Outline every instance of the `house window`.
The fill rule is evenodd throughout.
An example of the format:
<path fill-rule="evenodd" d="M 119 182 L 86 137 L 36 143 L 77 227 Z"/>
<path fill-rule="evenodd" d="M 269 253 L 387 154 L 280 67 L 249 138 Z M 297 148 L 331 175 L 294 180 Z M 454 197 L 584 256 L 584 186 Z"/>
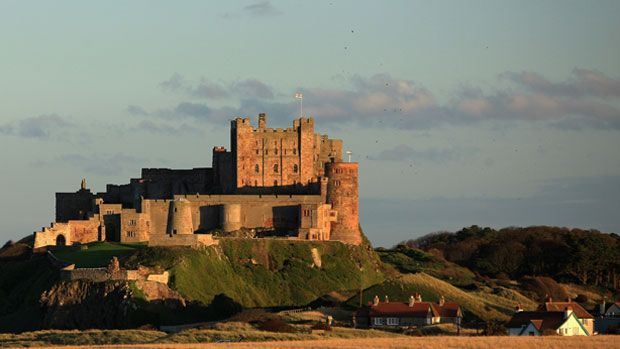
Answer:
<path fill-rule="evenodd" d="M 397 318 L 387 318 L 387 325 L 396 326 L 400 325 L 399 324 L 399 319 Z"/>
<path fill-rule="evenodd" d="M 339 187 L 340 185 L 340 181 L 339 180 L 335 180 L 334 183 L 334 185 L 335 187 Z"/>
<path fill-rule="evenodd" d="M 128 223 L 130 225 L 136 225 L 136 220 L 134 219 L 130 219 Z"/>
<path fill-rule="evenodd" d="M 383 318 L 377 317 L 375 318 L 373 318 L 373 325 L 378 326 L 379 326 L 383 325 Z"/>
<path fill-rule="evenodd" d="M 274 164 L 273 168 L 274 172 L 274 173 L 278 173 L 279 167 L 278 169 L 278 164 Z"/>
<path fill-rule="evenodd" d="M 255 166 L 255 172 L 258 173 L 259 173 L 260 169 L 259 165 L 257 163 Z"/>
<path fill-rule="evenodd" d="M 127 231 L 127 237 L 136 237 L 136 232 L 134 231 Z"/>
<path fill-rule="evenodd" d="M 298 166 L 299 165 L 295 164 L 293 166 L 293 172 L 296 173 L 298 172 Z"/>

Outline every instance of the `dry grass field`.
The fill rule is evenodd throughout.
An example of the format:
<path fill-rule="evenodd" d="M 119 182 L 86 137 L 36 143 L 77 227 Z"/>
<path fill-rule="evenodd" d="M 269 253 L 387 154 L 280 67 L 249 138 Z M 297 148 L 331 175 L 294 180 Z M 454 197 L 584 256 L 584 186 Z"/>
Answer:
<path fill-rule="evenodd" d="M 380 338 L 336 339 L 289 341 L 256 342 L 236 343 L 181 344 L 150 344 L 126 345 L 88 346 L 92 348 L 116 348 L 139 349 L 155 348 L 160 349 L 192 349 L 225 348 L 248 349 L 275 348 L 332 348 L 336 349 L 355 348 L 415 348 L 426 349 L 449 348 L 482 348 L 486 349 L 505 348 L 547 349 L 552 348 L 573 349 L 604 348 L 608 349 L 620 348 L 620 336 L 572 337 L 505 337 L 438 337 L 414 337 Z M 69 347 L 52 347 L 67 349 L 83 349 L 83 346 L 71 346 Z"/>

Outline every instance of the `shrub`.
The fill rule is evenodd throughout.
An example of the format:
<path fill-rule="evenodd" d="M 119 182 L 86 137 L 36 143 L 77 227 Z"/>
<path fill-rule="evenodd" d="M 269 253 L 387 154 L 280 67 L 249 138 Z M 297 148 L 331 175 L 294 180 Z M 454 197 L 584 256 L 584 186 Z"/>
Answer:
<path fill-rule="evenodd" d="M 285 322 L 281 319 L 270 319 L 260 323 L 258 326 L 258 330 L 281 333 L 294 333 L 295 331 L 294 327 Z"/>
<path fill-rule="evenodd" d="M 312 330 L 317 330 L 332 331 L 332 327 L 323 322 L 318 322 L 311 327 Z"/>

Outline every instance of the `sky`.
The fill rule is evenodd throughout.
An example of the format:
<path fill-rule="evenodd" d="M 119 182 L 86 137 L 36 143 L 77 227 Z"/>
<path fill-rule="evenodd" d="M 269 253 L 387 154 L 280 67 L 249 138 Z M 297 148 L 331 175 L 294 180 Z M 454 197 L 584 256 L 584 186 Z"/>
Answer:
<path fill-rule="evenodd" d="M 54 193 L 76 191 L 83 176 L 93 191 L 103 191 L 107 183 L 121 184 L 139 176 L 141 167 L 189 168 L 210 166 L 212 146 L 229 146 L 228 121 L 238 116 L 255 118 L 264 111 L 270 127 L 290 127 L 300 111 L 294 93 L 304 93 L 304 115 L 314 117 L 317 131 L 342 140 L 360 166 L 360 219 L 364 232 L 376 246 L 388 246 L 435 231 L 454 231 L 473 224 L 493 227 L 543 225 L 575 227 L 620 233 L 620 26 L 618 1 L 230 1 L 66 1 L 32 2 L 7 0 L 0 3 L 0 241 L 18 239 L 50 224 L 54 217 Z"/>

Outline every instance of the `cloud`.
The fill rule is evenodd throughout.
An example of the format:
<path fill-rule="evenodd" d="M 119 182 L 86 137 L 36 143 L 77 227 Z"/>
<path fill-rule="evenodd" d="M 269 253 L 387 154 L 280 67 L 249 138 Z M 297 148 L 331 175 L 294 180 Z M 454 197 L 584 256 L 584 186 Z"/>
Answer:
<path fill-rule="evenodd" d="M 611 78 L 598 71 L 585 69 L 575 68 L 567 81 L 559 82 L 551 82 L 539 74 L 534 72 L 524 71 L 519 73 L 509 72 L 505 73 L 500 76 L 537 93 L 541 93 L 545 95 L 577 98 L 584 97 L 615 98 L 620 98 L 620 78 Z"/>
<path fill-rule="evenodd" d="M 152 121 L 148 120 L 144 120 L 129 128 L 129 132 L 134 132 L 138 131 L 161 135 L 169 135 L 190 134 L 199 135 L 201 131 L 184 123 L 178 126 L 174 126 L 167 124 L 156 123 Z"/>
<path fill-rule="evenodd" d="M 571 129 L 596 128 L 620 129 L 620 110 L 617 106 L 620 95 L 620 79 L 609 77 L 600 72 L 576 68 L 565 81 L 553 82 L 534 72 L 504 73 L 498 77 L 498 81 L 508 81 L 509 86 L 496 88 L 486 92 L 476 86 L 466 85 L 458 87 L 445 101 L 441 101 L 428 89 L 415 81 L 393 77 L 388 74 L 378 74 L 370 77 L 354 76 L 348 79 L 344 88 L 298 88 L 304 95 L 305 114 L 313 116 L 324 125 L 356 124 L 362 127 L 385 127 L 401 129 L 426 129 L 448 125 L 471 125 L 483 122 L 497 122 L 507 124 L 518 122 L 536 122 L 553 127 Z M 260 112 L 267 112 L 273 120 L 288 120 L 297 113 L 298 105 L 292 97 L 295 91 L 275 93 L 273 87 L 256 79 L 247 79 L 228 84 L 217 84 L 205 79 L 193 84 L 177 74 L 160 84 L 164 89 L 182 93 L 186 96 L 215 99 L 226 96 L 230 100 L 222 101 L 216 106 L 184 101 L 169 110 L 158 113 L 167 116 L 190 116 L 204 120 L 219 122 L 243 115 L 254 115 Z M 202 87 L 211 93 L 197 93 Z M 292 96 L 286 100 L 280 96 Z"/>
<path fill-rule="evenodd" d="M 193 98 L 214 100 L 235 97 L 245 99 L 274 99 L 274 94 L 273 89 L 265 83 L 253 78 L 238 81 L 228 84 L 218 83 L 202 77 L 196 82 L 189 81 L 177 73 L 175 73 L 168 79 L 159 84 L 160 88 L 167 92 L 181 94 Z"/>
<path fill-rule="evenodd" d="M 115 175 L 121 173 L 125 173 L 129 171 L 133 171 L 137 169 L 138 164 L 144 164 L 148 161 L 146 159 L 118 153 L 113 155 L 104 155 L 90 154 L 87 156 L 76 153 L 69 153 L 57 157 L 51 160 L 42 160 L 32 163 L 33 166 L 41 168 L 49 167 L 66 166 L 77 168 L 86 173 L 102 175 Z"/>
<path fill-rule="evenodd" d="M 237 95 L 243 98 L 258 99 L 274 99 L 274 94 L 271 87 L 260 81 L 255 79 L 246 79 L 233 84 L 231 90 Z"/>
<path fill-rule="evenodd" d="M 143 116 L 148 115 L 148 113 L 145 109 L 140 106 L 134 105 L 129 105 L 128 107 L 127 105 L 126 111 L 133 115 L 139 116 Z"/>
<path fill-rule="evenodd" d="M 49 139 L 53 134 L 55 132 L 62 129 L 73 126 L 72 124 L 65 119 L 55 114 L 47 114 L 34 117 L 31 117 L 0 125 L 0 134 L 13 135 L 26 138 Z"/>
<path fill-rule="evenodd" d="M 392 148 L 383 150 L 376 155 L 369 156 L 369 160 L 386 161 L 424 161 L 436 163 L 442 163 L 454 161 L 458 161 L 468 156 L 474 155 L 480 152 L 478 148 L 469 147 L 435 148 L 415 149 L 405 144 L 400 144 Z"/>
<path fill-rule="evenodd" d="M 251 16 L 259 17 L 262 16 L 271 16 L 281 14 L 281 12 L 272 5 L 270 1 L 260 1 L 253 4 L 243 7 L 242 12 Z"/>

